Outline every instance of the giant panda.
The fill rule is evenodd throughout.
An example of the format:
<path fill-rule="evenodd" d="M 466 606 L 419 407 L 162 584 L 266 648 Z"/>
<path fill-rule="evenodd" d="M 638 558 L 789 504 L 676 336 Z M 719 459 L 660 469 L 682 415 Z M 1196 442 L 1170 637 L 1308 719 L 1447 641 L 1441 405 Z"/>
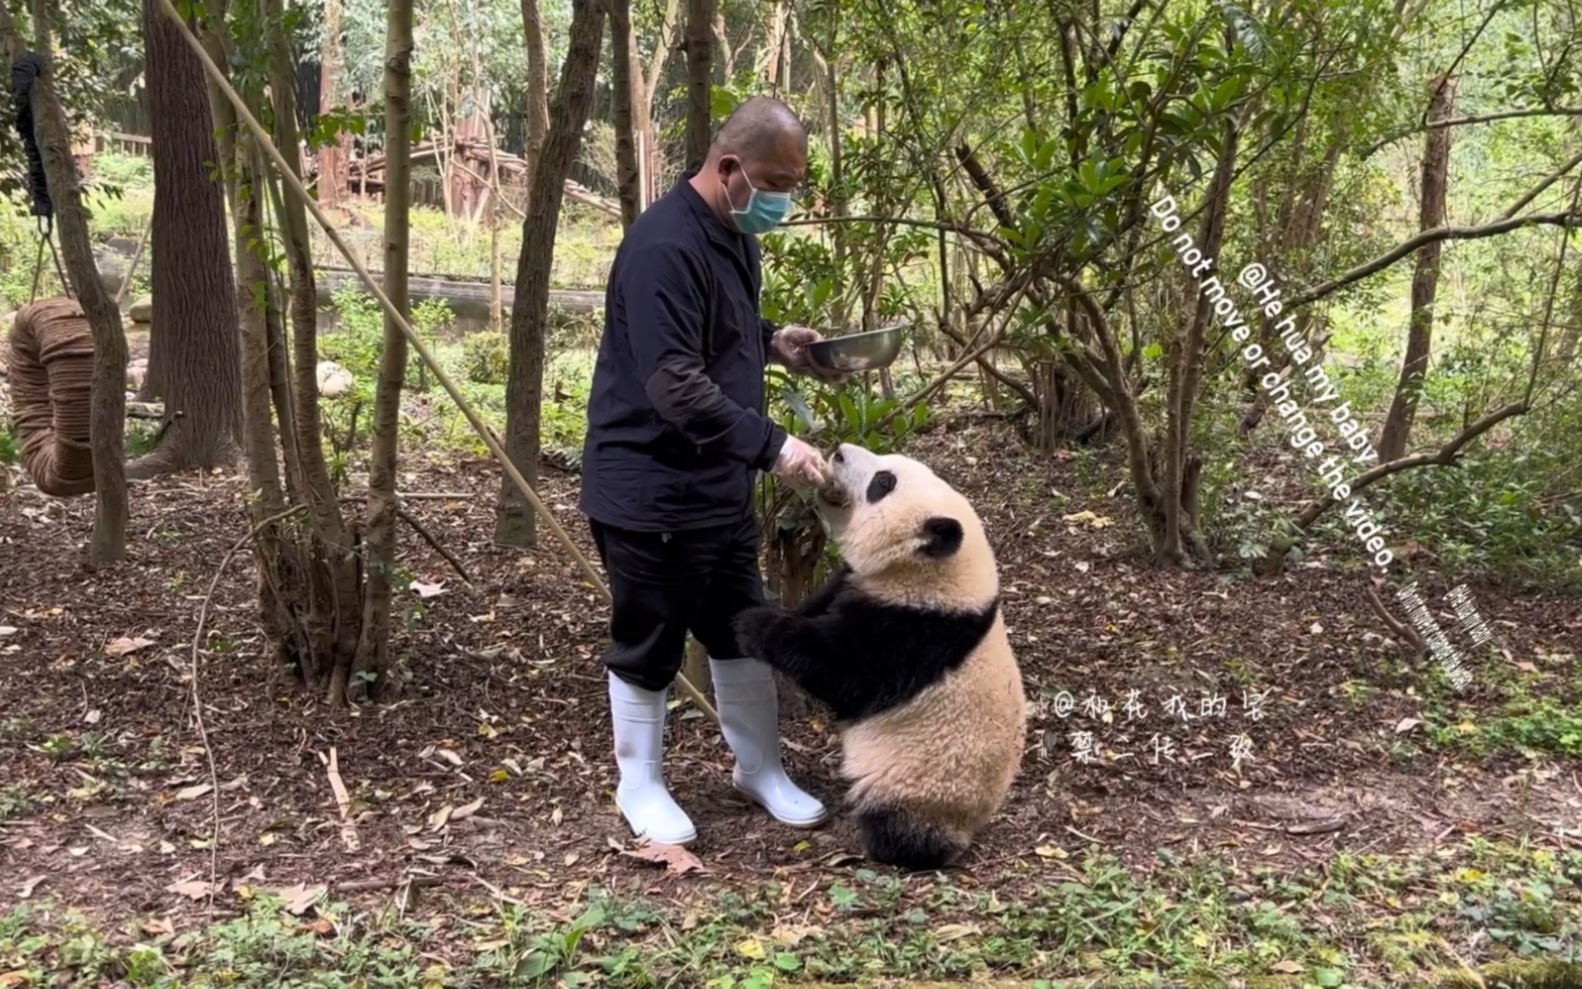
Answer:
<path fill-rule="evenodd" d="M 818 511 L 842 558 L 828 583 L 791 613 L 769 605 L 749 609 L 735 622 L 740 645 L 834 710 L 843 746 L 842 776 L 851 783 L 847 796 L 867 858 L 913 872 L 953 866 L 1003 803 L 1019 770 L 1027 730 L 1023 684 L 1000 611 L 997 564 L 979 518 L 967 500 L 923 463 L 900 454 L 879 455 L 859 446 L 843 443 L 831 459 L 829 480 L 814 495 Z"/>

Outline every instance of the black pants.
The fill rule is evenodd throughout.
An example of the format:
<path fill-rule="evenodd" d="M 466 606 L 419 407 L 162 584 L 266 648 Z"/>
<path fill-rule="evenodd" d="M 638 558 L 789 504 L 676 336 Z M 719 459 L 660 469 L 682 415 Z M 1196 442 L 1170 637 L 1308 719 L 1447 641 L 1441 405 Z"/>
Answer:
<path fill-rule="evenodd" d="M 683 666 L 686 635 L 690 631 L 715 659 L 733 659 L 743 656 L 731 623 L 743 610 L 764 603 L 762 576 L 758 565 L 759 524 L 751 512 L 742 522 L 719 527 L 664 533 L 626 530 L 590 520 L 592 534 L 609 580 L 613 603 L 610 631 L 612 640 L 601 660 L 619 679 L 655 692 L 668 686 Z"/>

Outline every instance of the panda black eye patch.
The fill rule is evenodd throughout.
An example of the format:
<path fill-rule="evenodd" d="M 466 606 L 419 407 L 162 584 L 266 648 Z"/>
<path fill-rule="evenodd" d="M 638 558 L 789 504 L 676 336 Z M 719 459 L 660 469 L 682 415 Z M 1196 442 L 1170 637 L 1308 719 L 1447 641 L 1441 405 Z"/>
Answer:
<path fill-rule="evenodd" d="M 871 504 L 878 502 L 893 491 L 896 485 L 896 477 L 893 472 L 886 470 L 881 470 L 874 475 L 869 484 L 866 491 L 866 501 Z"/>

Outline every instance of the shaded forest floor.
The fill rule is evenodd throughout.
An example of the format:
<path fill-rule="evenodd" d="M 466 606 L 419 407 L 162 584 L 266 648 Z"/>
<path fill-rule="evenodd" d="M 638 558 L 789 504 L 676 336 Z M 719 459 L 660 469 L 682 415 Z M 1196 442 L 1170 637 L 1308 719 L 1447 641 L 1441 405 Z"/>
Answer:
<path fill-rule="evenodd" d="M 197 689 L 219 784 L 217 802 L 193 717 L 190 646 L 199 605 L 221 557 L 245 527 L 240 475 L 188 474 L 134 487 L 129 561 L 97 574 L 80 563 L 93 503 L 11 492 L 0 512 L 0 986 L 42 984 L 47 971 L 97 984 L 492 985 L 533 976 L 575 984 L 769 985 L 771 981 L 995 977 L 1145 985 L 1150 973 L 1200 984 L 1406 985 L 1446 966 L 1582 952 L 1582 609 L 1577 601 L 1467 584 L 1494 640 L 1478 652 L 1456 631 L 1472 680 L 1462 692 L 1390 639 L 1364 600 L 1367 574 L 1319 554 L 1278 578 L 1156 571 L 1135 556 L 1133 523 L 1112 469 L 1078 468 L 1076 457 L 1035 458 L 998 425 L 966 420 L 921 438 L 915 451 L 975 499 L 1000 554 L 1007 620 L 1036 711 L 1022 774 L 1008 805 L 958 872 L 906 878 L 862 862 L 844 818 L 811 833 L 782 827 L 731 794 L 730 757 L 711 722 L 682 702 L 672 723 L 666 775 L 701 830 L 694 858 L 667 867 L 636 855 L 616 808 L 604 678 L 597 661 L 607 610 L 548 532 L 538 552 L 507 552 L 490 546 L 496 472 L 488 462 L 414 463 L 402 473 L 401 490 L 455 495 L 408 502 L 409 510 L 470 569 L 471 587 L 407 528 L 400 536 L 409 579 L 444 588 L 434 597 L 398 594 L 395 647 L 411 680 L 400 702 L 332 717 L 265 665 L 249 557 L 239 556 L 215 594 Z M 835 808 L 839 743 L 817 710 L 786 712 L 789 771 Z M 591 557 L 572 476 L 550 474 L 544 497 Z M 1456 622 L 1445 595 L 1461 578 L 1422 570 L 1419 587 L 1447 630 Z M 330 768 L 350 799 L 343 818 Z"/>

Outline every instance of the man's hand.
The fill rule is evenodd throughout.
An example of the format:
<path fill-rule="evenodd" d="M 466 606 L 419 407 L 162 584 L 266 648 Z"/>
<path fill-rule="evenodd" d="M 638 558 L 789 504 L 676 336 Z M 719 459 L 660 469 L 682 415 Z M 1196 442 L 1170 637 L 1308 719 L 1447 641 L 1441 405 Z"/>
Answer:
<path fill-rule="evenodd" d="M 772 473 L 794 486 L 811 487 L 821 485 L 827 480 L 828 468 L 823 456 L 816 448 L 793 436 L 788 436 L 772 469 Z"/>
<path fill-rule="evenodd" d="M 811 362 L 807 347 L 824 339 L 819 332 L 809 327 L 794 325 L 777 330 L 770 341 L 774 359 L 791 371 L 837 383 L 845 380 L 848 376 L 842 373 L 824 369 Z"/>

